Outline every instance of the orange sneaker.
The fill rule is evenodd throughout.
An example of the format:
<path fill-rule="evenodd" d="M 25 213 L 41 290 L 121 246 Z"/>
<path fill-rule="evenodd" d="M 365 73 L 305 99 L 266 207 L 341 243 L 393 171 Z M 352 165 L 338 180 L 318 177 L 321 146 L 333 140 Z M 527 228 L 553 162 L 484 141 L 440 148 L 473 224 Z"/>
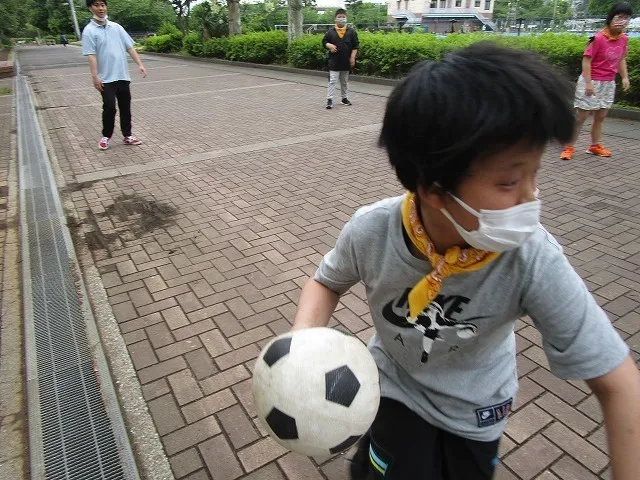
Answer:
<path fill-rule="evenodd" d="M 572 146 L 566 146 L 559 157 L 563 160 L 571 160 L 574 154 L 575 150 L 576 149 Z"/>
<path fill-rule="evenodd" d="M 613 154 L 612 153 L 604 148 L 601 144 L 594 144 L 589 147 L 586 152 L 587 153 L 603 157 L 609 157 Z"/>

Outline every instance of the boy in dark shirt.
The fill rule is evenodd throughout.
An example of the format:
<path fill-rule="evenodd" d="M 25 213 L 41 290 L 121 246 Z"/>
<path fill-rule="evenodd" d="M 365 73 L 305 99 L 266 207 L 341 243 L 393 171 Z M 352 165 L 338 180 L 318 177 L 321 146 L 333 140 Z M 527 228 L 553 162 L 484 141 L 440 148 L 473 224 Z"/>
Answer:
<path fill-rule="evenodd" d="M 329 64 L 329 69 L 330 73 L 327 96 L 327 102 L 326 109 L 333 109 L 333 97 L 337 80 L 340 79 L 341 92 L 342 98 L 342 104 L 350 106 L 351 102 L 348 99 L 348 82 L 349 72 L 355 65 L 355 60 L 359 45 L 357 33 L 352 29 L 347 27 L 347 15 L 345 9 L 337 9 L 335 16 L 335 26 L 330 28 L 323 38 L 322 45 L 330 51 Z"/>

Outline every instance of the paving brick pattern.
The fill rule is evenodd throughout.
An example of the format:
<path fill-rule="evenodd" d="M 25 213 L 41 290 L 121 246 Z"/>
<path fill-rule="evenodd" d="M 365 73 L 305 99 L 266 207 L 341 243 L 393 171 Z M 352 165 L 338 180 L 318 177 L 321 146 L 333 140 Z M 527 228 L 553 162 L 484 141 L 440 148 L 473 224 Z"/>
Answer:
<path fill-rule="evenodd" d="M 95 150 L 100 126 L 99 96 L 91 90 L 85 66 L 42 68 L 42 50 L 23 50 L 22 59 L 41 66 L 30 73 L 50 138 L 80 218 L 75 219 L 75 232 L 89 243 L 176 479 L 310 479 L 347 480 L 346 456 L 325 460 L 304 458 L 286 451 L 270 439 L 257 421 L 251 394 L 251 365 L 268 339 L 289 329 L 301 288 L 356 207 L 402 192 L 376 143 L 375 130 L 318 139 L 318 133 L 379 123 L 386 100 L 381 96 L 353 94 L 354 107 L 323 111 L 324 90 L 308 84 L 230 73 L 224 67 L 171 60 L 148 59 L 148 81 L 133 80 L 135 132 L 147 142 L 136 149 L 116 143 L 107 153 Z M 562 244 L 571 261 L 638 359 L 640 355 L 640 165 L 640 143 L 632 138 L 638 124 L 610 122 L 606 142 L 617 154 L 609 161 L 578 154 L 573 162 L 559 162 L 557 148 L 549 148 L 540 179 L 545 224 Z M 516 324 L 521 393 L 502 443 L 497 479 L 610 479 L 601 411 L 584 383 L 559 381 L 549 371 L 538 332 L 525 317 Z M 356 285 L 340 302 L 331 324 L 367 340 L 374 332 L 362 285 Z M 215 150 L 278 140 L 307 134 L 309 140 L 248 151 L 165 168 L 157 162 Z M 77 184 L 76 176 L 151 162 L 150 170 Z M 77 61 L 77 50 L 50 49 L 50 64 Z"/>

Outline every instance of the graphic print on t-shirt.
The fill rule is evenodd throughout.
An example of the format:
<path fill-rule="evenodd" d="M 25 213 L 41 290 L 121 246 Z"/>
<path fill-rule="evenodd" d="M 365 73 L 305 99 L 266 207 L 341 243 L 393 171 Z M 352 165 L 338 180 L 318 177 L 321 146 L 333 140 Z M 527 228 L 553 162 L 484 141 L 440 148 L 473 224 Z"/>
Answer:
<path fill-rule="evenodd" d="M 610 46 L 612 47 L 607 47 L 605 56 L 610 66 L 617 66 L 620 62 L 624 56 L 624 49 L 620 46 Z"/>
<path fill-rule="evenodd" d="M 477 326 L 470 322 L 489 317 L 483 316 L 460 320 L 454 318 L 463 311 L 465 305 L 469 303 L 471 299 L 457 295 L 447 296 L 440 294 L 420 313 L 414 323 L 409 321 L 408 302 L 408 295 L 411 290 L 409 287 L 398 300 L 393 300 L 385 305 L 382 312 L 383 317 L 392 324 L 404 328 L 415 328 L 423 334 L 422 345 L 421 363 L 427 363 L 435 342 L 445 342 L 449 347 L 449 352 L 457 350 L 460 343 L 473 338 L 477 332 Z M 395 339 L 404 346 L 403 334 L 398 334 Z M 398 309 L 404 314 L 396 313 Z"/>

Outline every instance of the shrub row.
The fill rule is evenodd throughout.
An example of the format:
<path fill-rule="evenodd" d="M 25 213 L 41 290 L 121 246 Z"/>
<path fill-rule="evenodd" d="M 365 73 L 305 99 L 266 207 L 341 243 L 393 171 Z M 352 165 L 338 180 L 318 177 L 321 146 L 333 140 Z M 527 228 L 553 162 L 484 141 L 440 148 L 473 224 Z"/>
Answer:
<path fill-rule="evenodd" d="M 287 61 L 287 36 L 285 32 L 279 31 L 269 31 L 252 33 L 232 37 L 212 38 L 204 41 L 196 34 L 190 34 L 185 37 L 183 44 L 185 51 L 194 56 L 201 56 L 246 62 L 268 64 L 276 63 L 281 64 Z"/>
<path fill-rule="evenodd" d="M 176 26 L 165 22 L 158 30 L 156 35 L 145 39 L 144 44 L 145 49 L 152 52 L 166 53 L 183 50 L 183 34 Z"/>
<path fill-rule="evenodd" d="M 582 56 L 588 37 L 569 34 L 546 33 L 541 35 L 521 37 L 481 33 L 449 35 L 442 39 L 429 34 L 381 33 L 360 32 L 360 51 L 356 70 L 358 74 L 400 79 L 417 63 L 423 60 L 439 60 L 447 53 L 481 40 L 490 40 L 506 46 L 532 50 L 538 53 L 551 63 L 561 68 L 574 80 L 580 75 Z M 320 70 L 326 70 L 327 53 L 321 44 L 322 37 L 318 35 L 305 36 L 287 45 L 287 35 L 282 31 L 253 33 L 229 38 L 215 38 L 204 41 L 196 34 L 186 35 L 182 45 L 172 45 L 176 51 L 183 47 L 190 55 L 264 64 L 285 63 L 298 68 Z M 617 98 L 620 103 L 640 107 L 640 38 L 631 38 L 629 44 L 627 62 L 632 87 L 629 92 L 623 93 L 620 88 Z"/>

